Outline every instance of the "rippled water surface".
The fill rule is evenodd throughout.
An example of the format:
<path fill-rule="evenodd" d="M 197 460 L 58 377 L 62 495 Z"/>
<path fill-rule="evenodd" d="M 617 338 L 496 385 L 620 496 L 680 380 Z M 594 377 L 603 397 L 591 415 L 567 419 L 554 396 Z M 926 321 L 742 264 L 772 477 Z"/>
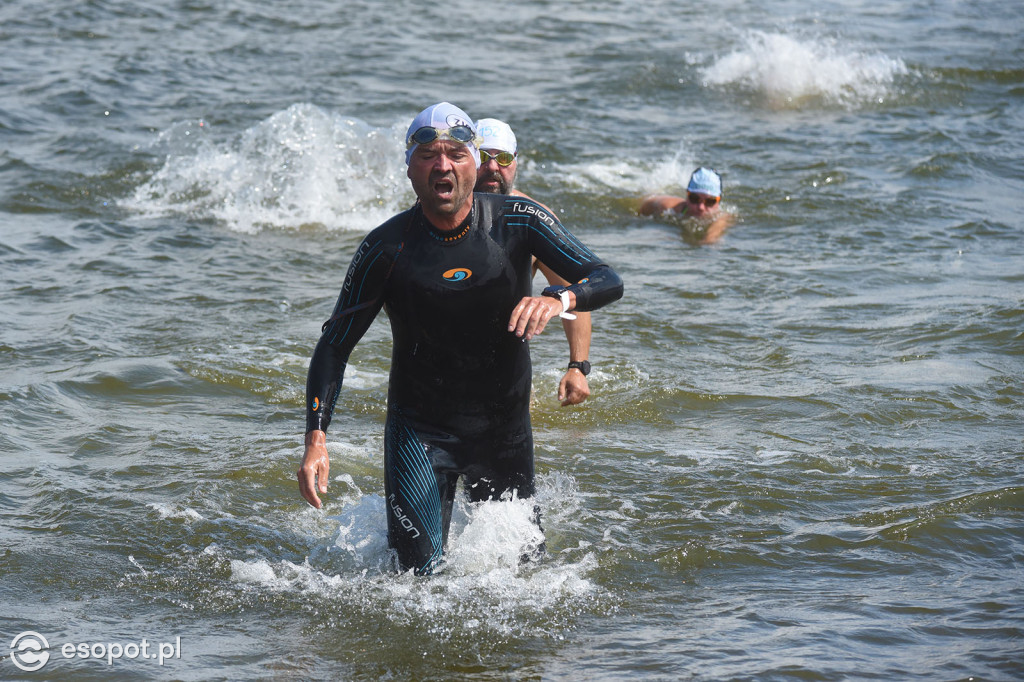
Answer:
<path fill-rule="evenodd" d="M 532 2 L 425 6 L 400 0 L 392 3 L 7 0 L 0 8 L 0 367 L 0 679 L 803 679 L 1017 680 L 1024 677 L 1024 199 L 1024 18 L 1013 2 L 815 3 Z M 594 317 L 592 398 L 578 408 L 559 408 L 554 394 L 567 349 L 556 329 L 533 342 L 538 483 L 549 554 L 539 564 L 518 565 L 519 548 L 533 531 L 526 504 L 458 504 L 444 573 L 425 581 L 389 572 L 380 457 L 391 337 L 383 315 L 354 353 L 329 436 L 332 484 L 323 512 L 305 506 L 296 492 L 307 360 L 361 235 L 413 201 L 403 162 L 401 136 L 415 112 L 440 99 L 511 122 L 521 143 L 519 187 L 557 210 L 565 223 L 624 276 L 626 296 Z M 697 164 L 718 168 L 736 225 L 713 246 L 695 246 L 686 226 L 637 216 L 639 197 L 680 191 Z M 47 638 L 49 659 L 38 673 L 19 669 L 33 660 L 15 639 L 27 630 Z"/>

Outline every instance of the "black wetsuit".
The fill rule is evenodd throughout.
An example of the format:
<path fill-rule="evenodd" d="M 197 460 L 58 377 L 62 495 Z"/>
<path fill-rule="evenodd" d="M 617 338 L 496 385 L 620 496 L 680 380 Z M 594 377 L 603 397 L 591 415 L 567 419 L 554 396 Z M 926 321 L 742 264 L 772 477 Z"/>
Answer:
<path fill-rule="evenodd" d="M 416 205 L 370 232 L 358 248 L 350 266 L 334 314 L 325 326 L 310 364 L 307 385 L 307 430 L 327 430 L 349 355 L 383 305 L 389 317 L 393 336 L 385 446 L 385 494 L 388 507 L 388 536 L 403 569 L 414 568 L 418 574 L 429 574 L 441 557 L 446 540 L 457 478 L 464 474 L 472 500 L 499 499 L 505 492 L 528 498 L 534 492 L 533 447 L 529 410 L 532 375 L 528 344 L 507 329 L 512 310 L 524 296 L 531 295 L 531 254 L 573 284 L 577 310 L 589 311 L 618 299 L 622 293 L 621 278 L 560 225 L 544 208 L 525 198 L 475 193 L 471 213 L 457 229 L 446 233 L 433 228 Z"/>

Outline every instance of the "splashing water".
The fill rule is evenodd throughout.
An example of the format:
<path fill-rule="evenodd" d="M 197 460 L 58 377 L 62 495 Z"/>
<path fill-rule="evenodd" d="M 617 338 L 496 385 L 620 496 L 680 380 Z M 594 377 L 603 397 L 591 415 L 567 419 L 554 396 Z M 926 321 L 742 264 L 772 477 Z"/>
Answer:
<path fill-rule="evenodd" d="M 691 173 L 698 166 L 693 153 L 681 142 L 679 147 L 671 156 L 635 161 L 625 161 L 621 157 L 593 159 L 577 163 L 548 163 L 542 168 L 527 164 L 524 174 L 524 184 L 528 185 L 534 175 L 545 173 L 552 177 L 557 178 L 567 186 L 577 191 L 601 194 L 612 193 L 629 196 L 635 196 L 664 191 L 682 191 Z"/>
<path fill-rule="evenodd" d="M 519 632 L 536 632 L 541 622 L 547 628 L 584 609 L 614 607 L 589 576 L 598 567 L 595 551 L 559 550 L 545 557 L 525 562 L 520 558 L 544 538 L 534 522 L 534 506 L 539 503 L 550 512 L 551 523 L 565 529 L 568 515 L 580 502 L 566 491 L 564 481 L 556 480 L 543 483 L 536 499 L 473 503 L 459 496 L 456 501 L 445 560 L 439 570 L 427 579 L 395 573 L 393 556 L 386 543 L 385 500 L 378 494 L 364 494 L 353 486 L 339 514 L 327 518 L 337 524 L 332 536 L 324 539 L 302 563 L 281 559 L 227 559 L 233 583 L 239 587 L 309 599 L 321 598 L 371 612 L 399 623 L 421 622 L 439 637 L 485 630 L 503 636 Z M 559 505 L 547 506 L 546 497 L 560 497 Z"/>
<path fill-rule="evenodd" d="M 801 40 L 786 35 L 751 31 L 746 34 L 744 47 L 720 59 L 704 70 L 702 75 L 706 84 L 712 86 L 737 86 L 762 94 L 771 106 L 778 108 L 792 108 L 816 99 L 828 104 L 851 106 L 866 102 L 884 102 L 896 77 L 908 73 L 904 62 L 883 55 L 841 51 L 836 46 L 821 40 Z"/>
<path fill-rule="evenodd" d="M 215 219 L 239 231 L 252 233 L 267 226 L 296 228 L 311 224 L 344 229 L 370 229 L 412 202 L 402 163 L 400 135 L 391 129 L 375 128 L 358 119 L 332 114 L 310 104 L 297 104 L 266 119 L 228 142 L 213 142 L 206 122 L 180 124 L 161 134 L 160 142 L 170 148 L 163 166 L 129 198 L 122 202 L 123 207 L 148 215 L 183 214 L 193 219 Z"/>

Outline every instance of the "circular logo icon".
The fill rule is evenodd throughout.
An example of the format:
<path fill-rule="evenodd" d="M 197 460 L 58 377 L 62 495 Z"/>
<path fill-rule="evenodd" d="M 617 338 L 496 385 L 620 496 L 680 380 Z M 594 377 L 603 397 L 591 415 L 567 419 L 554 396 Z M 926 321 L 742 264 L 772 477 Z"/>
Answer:
<path fill-rule="evenodd" d="M 445 280 L 452 282 L 462 281 L 469 278 L 472 274 L 471 270 L 464 268 L 453 268 L 443 273 L 442 276 Z"/>
<path fill-rule="evenodd" d="M 41 669 L 49 660 L 49 645 L 45 637 L 35 631 L 25 631 L 16 636 L 11 643 L 11 660 L 21 670 L 29 672 Z"/>
<path fill-rule="evenodd" d="M 454 113 L 451 113 L 446 116 L 446 122 L 449 127 L 462 126 L 466 126 L 471 125 L 462 118 L 462 117 Z"/>

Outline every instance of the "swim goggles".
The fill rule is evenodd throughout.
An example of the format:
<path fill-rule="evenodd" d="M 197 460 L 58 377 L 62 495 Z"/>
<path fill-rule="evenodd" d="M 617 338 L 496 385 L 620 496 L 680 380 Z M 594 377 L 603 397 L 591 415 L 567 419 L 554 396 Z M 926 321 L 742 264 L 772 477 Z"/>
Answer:
<path fill-rule="evenodd" d="M 437 128 L 430 126 L 421 127 L 411 134 L 407 140 L 407 149 L 417 145 L 424 145 L 429 144 L 439 139 L 449 139 L 464 144 L 479 144 L 479 139 L 471 127 L 464 125 L 458 125 L 447 128 Z"/>
<path fill-rule="evenodd" d="M 706 208 L 712 208 L 720 201 L 720 197 L 713 197 L 705 196 L 703 197 L 697 194 L 692 193 L 688 193 L 687 198 L 688 202 L 695 205 L 703 203 Z"/>
<path fill-rule="evenodd" d="M 501 151 L 495 154 L 492 154 L 484 150 L 480 150 L 481 165 L 488 163 L 493 157 L 500 167 L 508 167 L 514 162 L 516 157 L 513 153 L 505 151 Z"/>

